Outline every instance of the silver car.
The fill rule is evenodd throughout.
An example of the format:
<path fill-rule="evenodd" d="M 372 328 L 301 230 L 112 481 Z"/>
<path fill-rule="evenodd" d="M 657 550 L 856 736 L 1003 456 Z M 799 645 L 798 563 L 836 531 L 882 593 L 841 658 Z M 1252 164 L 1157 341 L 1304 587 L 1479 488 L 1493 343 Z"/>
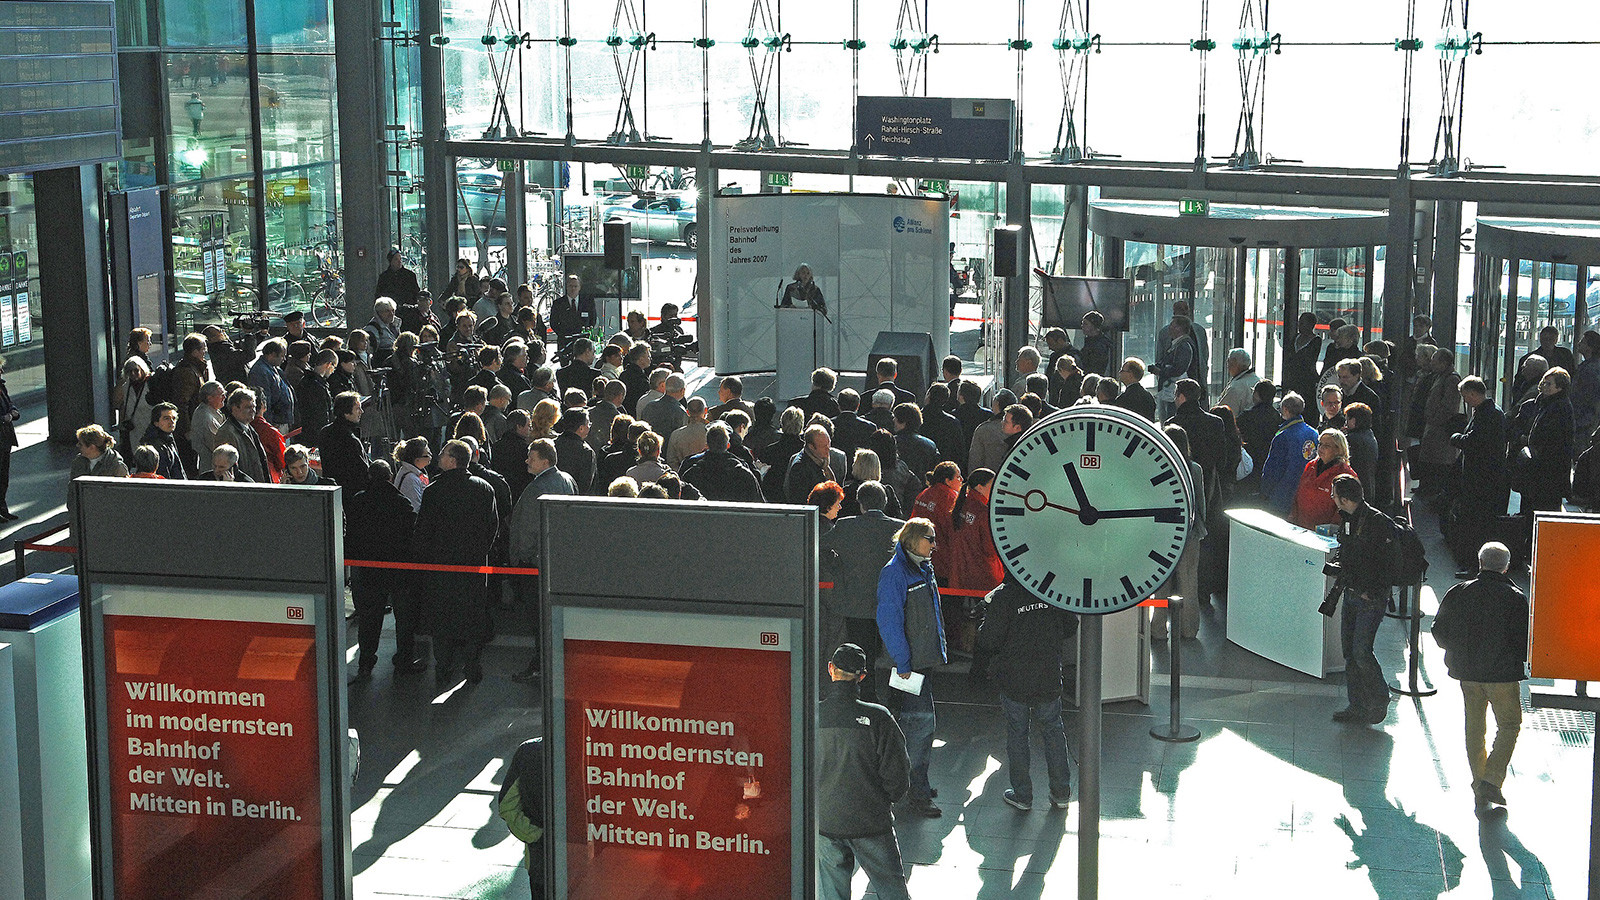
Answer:
<path fill-rule="evenodd" d="M 603 218 L 607 220 L 622 220 L 630 223 L 633 237 L 660 243 L 680 241 L 691 250 L 698 249 L 698 232 L 696 198 L 693 194 L 685 196 L 676 195 L 647 197 L 604 207 Z"/>

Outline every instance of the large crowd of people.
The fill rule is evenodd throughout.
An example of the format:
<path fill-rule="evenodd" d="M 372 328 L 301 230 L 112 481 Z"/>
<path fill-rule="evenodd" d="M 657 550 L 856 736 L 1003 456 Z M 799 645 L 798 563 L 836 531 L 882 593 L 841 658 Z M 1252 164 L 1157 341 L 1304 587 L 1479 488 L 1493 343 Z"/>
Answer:
<path fill-rule="evenodd" d="M 1013 772 L 1007 803 L 1030 808 L 1027 749 L 1030 725 L 1045 731 L 1050 803 L 1063 807 L 1070 797 L 1060 711 L 1061 651 L 1074 623 L 1007 583 L 988 528 L 989 488 L 1011 445 L 1035 422 L 1068 405 L 1114 404 L 1161 423 L 1189 462 L 1197 490 L 1195 536 L 1165 591 L 1188 597 L 1177 638 L 1196 638 L 1202 607 L 1226 599 L 1228 508 L 1259 505 L 1302 527 L 1358 529 L 1364 515 L 1396 504 L 1400 459 L 1408 458 L 1467 577 L 1486 542 L 1500 540 L 1524 563 L 1531 513 L 1596 496 L 1600 476 L 1588 450 L 1600 411 L 1600 333 L 1584 333 L 1577 367 L 1551 335 L 1519 362 L 1513 409 L 1502 414 L 1482 377 L 1457 375 L 1454 349 L 1436 346 L 1423 316 L 1400 348 L 1380 340 L 1359 347 L 1360 330 L 1338 320 L 1323 326 L 1307 313 L 1286 343 L 1282 385 L 1261 378 L 1247 349 L 1227 351 L 1220 393 L 1211 403 L 1210 340 L 1180 303 L 1149 357 L 1116 358 L 1097 312 L 1084 317 L 1081 349 L 1053 327 L 986 391 L 953 355 L 919 397 L 902 386 L 894 359 L 880 360 L 863 390 L 839 389 L 836 372 L 816 369 L 809 394 L 785 401 L 747 400 L 739 376 L 719 380 L 716 403 L 689 394 L 680 359 L 692 343 L 670 306 L 654 328 L 636 316 L 601 348 L 589 335 L 595 312 L 572 279 L 545 323 L 525 287 L 514 293 L 463 268 L 437 315 L 426 290 L 378 300 L 372 322 L 343 336 L 311 337 L 301 316 L 285 317 L 289 333 L 231 336 L 216 326 L 184 339 L 178 360 L 151 367 L 148 332 L 136 331 L 115 394 L 116 428 L 83 427 L 71 474 L 339 486 L 345 494 L 347 554 L 353 559 L 458 565 L 540 566 L 542 497 L 581 495 L 815 505 L 821 524 L 823 650 L 842 646 L 830 669 L 840 704 L 885 700 L 901 736 L 907 809 L 939 816 L 928 771 L 937 719 L 928 674 L 960 650 L 997 678 L 1005 706 Z M 431 666 L 419 635 L 430 636 L 436 680 L 482 680 L 481 654 L 499 610 L 530 607 L 530 580 L 445 572 L 409 573 L 358 567 L 352 573 L 360 679 L 374 671 L 385 613 L 394 611 L 396 672 L 419 673 Z M 1382 722 L 1388 696 L 1362 675 L 1382 606 L 1346 628 L 1352 690 L 1344 720 Z M 365 420 L 376 393 L 385 394 L 383 432 Z M 852 834 L 828 854 L 847 867 Z M 1510 491 L 1520 493 L 1522 516 L 1507 516 Z M 537 656 L 514 678 L 537 678 Z M 1164 640 L 1170 623 L 1158 615 L 1153 634 Z M 869 715 L 877 742 L 885 727 Z M 374 442 L 393 451 L 374 459 Z"/>

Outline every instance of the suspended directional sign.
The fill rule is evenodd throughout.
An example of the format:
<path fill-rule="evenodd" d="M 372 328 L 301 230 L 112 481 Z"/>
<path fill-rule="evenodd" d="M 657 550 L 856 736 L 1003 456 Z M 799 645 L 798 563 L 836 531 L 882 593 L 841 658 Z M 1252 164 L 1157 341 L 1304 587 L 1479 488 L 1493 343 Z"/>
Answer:
<path fill-rule="evenodd" d="M 1182 216 L 1209 216 L 1209 201 L 1205 199 L 1183 198 L 1180 202 L 1179 211 Z"/>
<path fill-rule="evenodd" d="M 775 172 L 769 171 L 764 174 L 764 184 L 768 187 L 792 187 L 792 174 L 787 172 Z"/>
<path fill-rule="evenodd" d="M 857 127 L 855 150 L 863 155 L 1007 161 L 1013 156 L 1015 107 L 1010 99 L 993 99 L 861 96 L 857 102 Z"/>
<path fill-rule="evenodd" d="M 625 167 L 625 176 L 629 179 L 644 179 L 648 178 L 650 174 L 648 166 L 642 165 L 634 165 L 630 164 Z"/>

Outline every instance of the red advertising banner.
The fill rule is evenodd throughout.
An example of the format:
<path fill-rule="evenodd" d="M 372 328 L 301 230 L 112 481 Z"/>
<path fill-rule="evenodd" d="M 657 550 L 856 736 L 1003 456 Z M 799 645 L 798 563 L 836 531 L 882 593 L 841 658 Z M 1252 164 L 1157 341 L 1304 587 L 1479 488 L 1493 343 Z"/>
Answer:
<path fill-rule="evenodd" d="M 104 621 L 114 886 L 117 900 L 221 897 L 322 898 L 320 747 L 313 597 L 207 592 L 196 601 L 156 588 L 106 588 Z"/>
<path fill-rule="evenodd" d="M 603 628 L 621 640 L 574 639 L 573 633 L 594 633 L 594 629 L 568 629 L 564 654 L 567 897 L 585 900 L 750 900 L 790 898 L 794 844 L 791 793 L 791 663 L 787 623 L 763 625 L 756 620 L 721 620 L 711 631 L 634 620 L 635 628 Z M 661 642 L 628 640 L 628 631 L 648 632 Z M 629 614 L 584 612 L 592 616 L 623 619 Z"/>

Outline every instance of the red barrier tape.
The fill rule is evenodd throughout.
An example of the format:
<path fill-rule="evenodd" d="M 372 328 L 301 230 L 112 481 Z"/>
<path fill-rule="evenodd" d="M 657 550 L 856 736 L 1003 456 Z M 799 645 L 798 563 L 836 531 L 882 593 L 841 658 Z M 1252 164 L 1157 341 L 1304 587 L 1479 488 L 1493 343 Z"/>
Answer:
<path fill-rule="evenodd" d="M 360 568 L 477 574 L 518 575 L 540 575 L 539 568 L 430 564 L 346 559 L 345 566 Z M 24 550 L 60 553 L 77 553 L 77 546 L 47 545 L 29 542 L 21 545 Z M 941 588 L 940 593 L 945 596 L 986 597 L 990 591 L 965 589 Z M 1138 606 L 1165 608 L 1169 604 L 1164 598 L 1149 598 Z M 819 582 L 819 589 L 833 589 L 834 582 Z M 44 537 L 69 527 L 64 525 L 36 537 Z"/>

